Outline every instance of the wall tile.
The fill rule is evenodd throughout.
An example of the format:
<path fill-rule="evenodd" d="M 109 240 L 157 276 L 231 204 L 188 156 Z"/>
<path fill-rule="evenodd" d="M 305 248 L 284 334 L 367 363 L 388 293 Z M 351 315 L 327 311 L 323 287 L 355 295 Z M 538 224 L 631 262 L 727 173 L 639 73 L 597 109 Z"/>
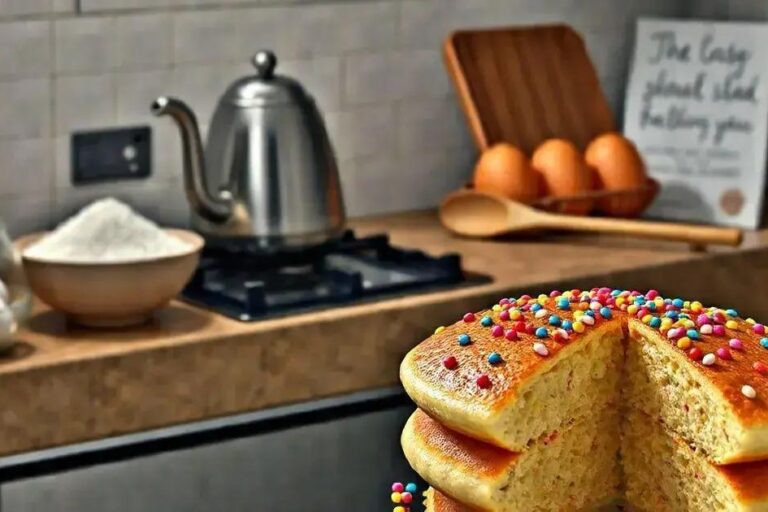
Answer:
<path fill-rule="evenodd" d="M 241 57 L 243 50 L 237 46 L 238 39 L 237 22 L 238 11 L 201 11 L 183 12 L 174 16 L 174 49 L 175 61 L 179 63 L 203 63 L 231 61 Z"/>
<path fill-rule="evenodd" d="M 0 82 L 0 134 L 0 138 L 37 138 L 48 136 L 51 132 L 50 106 L 51 102 L 51 83 L 49 79 L 29 79 L 10 82 Z"/>
<path fill-rule="evenodd" d="M 442 0 L 403 0 L 401 3 L 400 28 L 399 40 L 402 47 L 409 47 L 438 49 L 443 40 L 447 36 L 449 24 L 448 13 L 451 8 L 442 5 Z"/>
<path fill-rule="evenodd" d="M 0 48 L 3 48 L 3 57 L 0 61 L 0 77 L 39 77 L 48 75 L 52 64 L 50 30 L 50 21 L 17 21 L 0 24 Z"/>
<path fill-rule="evenodd" d="M 52 175 L 51 148 L 50 139 L 25 139 L 0 141 L 0 161 L 3 165 L 0 169 L 0 196 L 27 194 L 34 194 L 41 190 L 50 188 Z"/>
<path fill-rule="evenodd" d="M 7 225 L 9 234 L 13 238 L 29 233 L 48 229 L 51 224 L 52 197 L 49 190 L 40 190 L 35 193 L 22 196 L 0 196 L 0 218 Z"/>
<path fill-rule="evenodd" d="M 564 4 L 570 4 L 572 0 L 551 0 L 544 2 L 537 0 L 474 0 L 470 2 L 463 0 L 404 0 L 401 5 L 400 28 L 400 47 L 412 47 L 438 50 L 441 46 L 444 40 L 452 31 L 464 28 L 476 28 L 554 22 L 564 20 Z M 580 6 L 589 5 L 585 2 L 578 2 Z"/>
<path fill-rule="evenodd" d="M 398 184 L 398 192 L 393 199 L 393 211 L 410 210 L 436 207 L 446 194 L 463 186 L 471 177 L 473 166 L 477 156 L 473 148 L 459 149 L 435 150 L 430 151 L 420 150 L 401 157 L 400 165 L 392 171 L 391 179 Z"/>
<path fill-rule="evenodd" d="M 762 0 L 728 0 L 728 17 L 733 20 L 756 21 L 768 19 L 768 3 Z M 721 4 L 726 2 L 721 0 Z"/>
<path fill-rule="evenodd" d="M 113 11 L 119 11 L 128 9 L 145 8 L 158 8 L 165 7 L 170 5 L 170 0 L 79 0 L 82 12 Z"/>
<path fill-rule="evenodd" d="M 45 14 L 51 12 L 51 0 L 0 0 L 0 16 L 17 16 L 22 15 Z"/>
<path fill-rule="evenodd" d="M 329 115 L 327 121 L 331 139 L 339 159 L 343 160 L 363 156 L 392 154 L 396 151 L 395 139 L 396 127 L 393 109 L 390 105 L 363 107 Z"/>
<path fill-rule="evenodd" d="M 398 31 L 398 3 L 388 0 L 375 2 L 353 2 L 345 4 L 329 5 L 337 14 L 337 18 L 334 23 L 336 27 L 335 31 L 339 34 L 340 44 L 339 50 L 346 52 L 364 50 L 381 50 L 394 47 L 397 41 Z"/>
<path fill-rule="evenodd" d="M 687 4 L 685 8 L 688 16 L 700 19 L 708 19 L 712 20 L 719 19 L 727 19 L 729 8 L 729 0 L 688 0 L 683 3 Z"/>
<path fill-rule="evenodd" d="M 150 105 L 157 97 L 167 95 L 177 95 L 173 83 L 174 72 L 170 70 L 158 70 L 156 71 L 148 71 L 121 73 L 115 75 L 117 91 L 117 121 L 121 124 L 145 124 L 154 118 L 150 112 Z"/>
<path fill-rule="evenodd" d="M 185 67 L 173 70 L 173 80 L 166 94 L 178 97 L 190 105 L 195 113 L 201 126 L 209 123 L 212 116 L 214 107 L 228 85 L 237 78 L 245 74 L 246 65 L 230 65 L 219 66 L 203 66 Z"/>
<path fill-rule="evenodd" d="M 55 85 L 55 128 L 57 134 L 65 135 L 77 131 L 111 127 L 115 126 L 117 121 L 116 110 L 116 83 L 114 75 L 83 75 L 85 76 L 62 77 L 57 79 Z"/>
<path fill-rule="evenodd" d="M 140 210 L 142 214 L 164 226 L 169 226 L 183 228 L 189 227 L 191 215 L 189 204 L 185 195 L 183 184 L 180 180 L 173 180 L 165 184 L 160 184 L 150 191 L 134 195 L 134 207 Z"/>
<path fill-rule="evenodd" d="M 76 11 L 76 4 L 79 0 L 51 0 L 51 8 L 53 12 L 59 14 L 68 13 L 72 13 Z"/>
<path fill-rule="evenodd" d="M 634 27 L 630 32 L 624 31 L 590 31 L 582 33 L 588 53 L 599 74 L 604 75 L 627 76 L 629 71 L 629 61 L 634 45 Z"/>
<path fill-rule="evenodd" d="M 455 99 L 450 98 L 443 100 L 424 100 L 401 103 L 397 108 L 397 118 L 396 129 L 398 137 L 398 145 L 400 154 L 416 153 L 421 150 L 442 149 L 472 146 L 464 115 Z"/>
<path fill-rule="evenodd" d="M 600 81 L 602 90 L 606 97 L 616 120 L 616 126 L 621 127 L 623 119 L 624 100 L 626 75 L 621 75 L 617 76 L 611 76 L 601 77 Z"/>
<path fill-rule="evenodd" d="M 340 58 L 332 57 L 303 60 L 293 60 L 279 61 L 276 70 L 277 74 L 283 74 L 298 80 L 301 84 L 315 99 L 321 110 L 325 112 L 338 109 L 341 103 L 341 92 L 342 62 Z"/>
<path fill-rule="evenodd" d="M 394 53 L 368 53 L 348 56 L 345 60 L 345 76 L 343 94 L 344 105 L 356 105 L 370 103 L 381 103 L 395 101 L 401 98 L 403 94 L 404 84 L 403 76 L 399 73 L 394 71 L 399 63 L 399 55 Z"/>
<path fill-rule="evenodd" d="M 413 51 L 403 51 L 397 54 L 396 70 L 389 70 L 401 80 L 401 89 L 402 97 L 409 98 L 439 98 L 447 96 L 453 96 L 453 88 L 444 65 L 441 52 L 437 50 L 417 50 Z"/>
<path fill-rule="evenodd" d="M 399 190 L 393 175 L 399 165 L 398 159 L 389 155 L 360 158 L 342 161 L 340 165 L 340 174 L 346 209 L 349 216 L 354 217 L 365 216 L 380 213 L 396 211 L 396 197 Z"/>
<path fill-rule="evenodd" d="M 124 70 L 132 70 L 153 69 L 169 67 L 173 61 L 172 48 L 172 19 L 168 13 L 152 13 L 147 14 L 128 16 L 122 16 L 117 19 L 118 49 L 118 66 Z"/>
<path fill-rule="evenodd" d="M 312 5 L 300 5 L 290 8 L 290 13 L 277 35 L 278 48 L 289 57 L 297 58 L 321 55 L 337 55 L 345 52 L 389 48 L 394 45 L 397 34 L 397 4 L 390 1 L 379 2 L 343 3 Z"/>
<path fill-rule="evenodd" d="M 117 68 L 117 41 L 116 34 L 117 24 L 114 18 L 100 18 L 91 18 L 60 19 L 55 21 L 56 71 L 61 74 L 110 71 Z"/>
<path fill-rule="evenodd" d="M 272 7 L 245 9 L 239 11 L 233 26 L 236 38 L 235 46 L 237 50 L 235 54 L 235 60 L 246 62 L 260 49 L 269 49 L 275 52 L 279 60 L 297 58 L 288 51 L 292 44 L 288 37 L 281 34 L 288 30 L 289 25 L 294 22 L 293 14 L 294 8 Z M 281 43 L 286 43 L 282 47 Z"/>
<path fill-rule="evenodd" d="M 71 138 L 68 134 L 57 137 L 53 139 L 54 150 L 53 179 L 53 188 L 65 188 L 71 186 Z"/>

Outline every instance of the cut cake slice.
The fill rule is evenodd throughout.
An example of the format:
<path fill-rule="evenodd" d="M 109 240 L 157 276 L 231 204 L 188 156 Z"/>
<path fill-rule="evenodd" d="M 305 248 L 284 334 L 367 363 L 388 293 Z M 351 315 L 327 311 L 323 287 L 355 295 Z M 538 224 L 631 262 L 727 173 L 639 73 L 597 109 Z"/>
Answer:
<path fill-rule="evenodd" d="M 565 423 L 585 417 L 595 410 L 618 402 L 620 370 L 623 364 L 622 332 L 621 323 L 600 318 L 591 320 L 593 327 L 580 333 L 559 327 L 546 337 L 538 337 L 523 330 L 508 334 L 516 321 L 500 322 L 495 330 L 482 324 L 499 321 L 499 312 L 488 311 L 474 316 L 471 322 L 460 321 L 429 338 L 410 351 L 401 365 L 401 381 L 407 392 L 417 405 L 445 425 L 454 430 L 514 452 L 523 451 L 531 441 L 559 429 Z M 552 303 L 543 306 L 538 317 L 528 319 L 529 330 L 544 329 L 552 316 L 556 316 L 560 326 L 580 325 L 574 318 L 574 311 L 558 311 Z M 455 358 L 455 367 L 447 363 L 446 358 Z M 482 378 L 488 379 L 488 387 L 483 387 Z"/>
<path fill-rule="evenodd" d="M 623 470 L 626 476 L 626 500 L 638 509 L 650 512 L 768 512 L 768 462 L 751 462 L 720 466 L 712 464 L 699 452 L 670 431 L 664 424 L 640 411 L 631 409 L 625 417 L 622 438 L 622 458 Z"/>
<path fill-rule="evenodd" d="M 448 429 L 418 409 L 407 422 L 402 435 L 403 450 L 410 464 L 428 482 L 470 509 L 504 512 L 539 512 L 592 510 L 598 505 L 610 502 L 619 496 L 620 475 L 617 456 L 619 448 L 619 416 L 615 408 L 596 410 L 592 419 L 566 425 L 562 429 L 535 441 L 525 452 L 515 453 L 472 439 Z"/>

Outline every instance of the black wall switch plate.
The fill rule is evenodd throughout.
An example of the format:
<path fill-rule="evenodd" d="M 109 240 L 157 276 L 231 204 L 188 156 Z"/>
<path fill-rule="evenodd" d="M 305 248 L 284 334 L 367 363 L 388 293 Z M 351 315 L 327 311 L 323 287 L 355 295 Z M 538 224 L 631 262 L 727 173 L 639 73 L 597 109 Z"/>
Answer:
<path fill-rule="evenodd" d="M 151 172 L 151 129 L 146 126 L 74 133 L 71 140 L 72 170 L 72 183 L 77 185 L 97 182 L 147 178 Z"/>

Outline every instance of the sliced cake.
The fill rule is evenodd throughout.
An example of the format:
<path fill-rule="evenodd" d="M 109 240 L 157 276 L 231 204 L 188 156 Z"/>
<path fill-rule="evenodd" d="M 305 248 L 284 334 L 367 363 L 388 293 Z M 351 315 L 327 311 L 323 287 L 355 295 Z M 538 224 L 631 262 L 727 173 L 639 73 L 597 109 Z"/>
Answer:
<path fill-rule="evenodd" d="M 605 408 L 593 412 L 592 418 L 568 425 L 534 441 L 523 453 L 513 453 L 452 431 L 418 409 L 409 419 L 402 433 L 402 446 L 407 459 L 416 471 L 427 481 L 464 505 L 480 510 L 545 512 L 589 509 L 613 501 L 619 496 L 620 473 L 618 463 L 619 435 L 619 415 L 615 408 Z"/>
<path fill-rule="evenodd" d="M 628 385 L 626 397 L 632 407 L 639 409 L 654 417 L 659 417 L 680 436 L 693 444 L 711 460 L 719 464 L 760 459 L 768 456 L 768 377 L 768 366 L 762 361 L 768 361 L 768 350 L 761 345 L 762 334 L 754 333 L 755 325 L 733 319 L 728 327 L 724 324 L 713 324 L 704 312 L 696 316 L 701 325 L 668 329 L 665 334 L 634 318 L 629 322 L 630 342 L 628 346 L 626 376 Z M 716 335 L 711 332 L 716 326 L 722 329 L 722 334 Z M 697 338 L 694 342 L 689 334 Z"/>
<path fill-rule="evenodd" d="M 768 462 L 753 462 L 719 466 L 712 464 L 699 452 L 676 435 L 662 422 L 632 408 L 624 419 L 622 447 L 622 460 L 626 483 L 626 500 L 638 509 L 650 512 L 763 512 L 768 510 Z"/>
<path fill-rule="evenodd" d="M 618 430 L 624 429 L 624 482 L 629 503 L 647 512 L 720 510 L 750 512 L 768 510 L 768 436 L 768 328 L 729 309 L 704 306 L 697 301 L 663 298 L 654 290 L 644 293 L 597 288 L 588 291 L 572 290 L 533 297 L 505 298 L 488 311 L 467 314 L 452 326 L 438 328 L 435 334 L 409 352 L 400 367 L 403 386 L 421 409 L 409 421 L 402 435 L 403 449 L 411 465 L 438 490 L 431 490 L 430 510 L 570 511 L 593 506 L 620 493 L 604 491 L 615 488 L 620 475 L 616 465 Z"/>
<path fill-rule="evenodd" d="M 475 314 L 469 313 L 459 322 L 438 332 L 409 352 L 401 366 L 401 380 L 407 392 L 419 407 L 450 428 L 512 451 L 521 452 L 532 441 L 609 404 L 618 402 L 619 390 L 618 384 L 623 357 L 621 322 L 610 320 L 611 311 L 604 308 L 605 317 L 598 312 L 591 317 L 580 310 L 572 309 L 570 301 L 560 302 L 561 308 L 548 298 L 530 305 L 524 297 L 526 312 L 516 306 Z"/>

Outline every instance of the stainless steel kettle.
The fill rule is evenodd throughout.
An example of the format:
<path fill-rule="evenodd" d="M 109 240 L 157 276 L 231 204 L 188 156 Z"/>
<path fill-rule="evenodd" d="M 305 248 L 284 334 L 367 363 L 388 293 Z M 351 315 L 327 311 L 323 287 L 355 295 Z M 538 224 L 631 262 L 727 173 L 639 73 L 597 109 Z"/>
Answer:
<path fill-rule="evenodd" d="M 156 115 L 170 115 L 179 127 L 183 145 L 183 166 L 186 194 L 193 211 L 193 226 L 204 235 L 223 238 L 242 237 L 252 238 L 260 249 L 300 248 L 325 242 L 341 233 L 345 223 L 345 213 L 335 157 L 320 113 L 310 95 L 293 79 L 275 74 L 276 58 L 272 52 L 260 51 L 252 59 L 257 73 L 235 81 L 220 98 L 209 128 L 207 146 L 204 154 L 196 118 L 192 110 L 180 100 L 163 96 L 152 102 L 151 111 Z"/>

